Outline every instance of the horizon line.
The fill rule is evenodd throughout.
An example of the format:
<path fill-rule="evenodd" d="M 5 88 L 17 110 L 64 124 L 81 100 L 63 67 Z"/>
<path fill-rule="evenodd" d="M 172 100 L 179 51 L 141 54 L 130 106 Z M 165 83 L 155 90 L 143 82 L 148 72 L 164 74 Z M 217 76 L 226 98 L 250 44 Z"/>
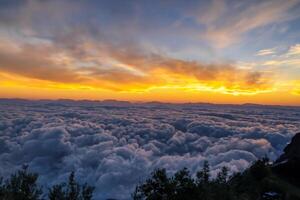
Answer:
<path fill-rule="evenodd" d="M 108 99 L 81 99 L 61 98 L 52 99 L 48 98 L 39 98 L 35 99 L 23 98 L 4 98 L 0 97 L 0 101 L 4 100 L 8 100 L 31 101 L 37 101 L 35 102 L 42 101 L 64 101 L 83 102 L 81 101 L 91 102 L 106 103 L 110 101 L 112 102 L 116 102 L 134 104 L 148 104 L 152 103 L 161 104 L 180 105 L 195 104 L 206 104 L 223 106 L 227 105 L 234 106 L 262 106 L 283 107 L 300 107 L 300 103 L 299 105 L 295 105 L 275 104 L 269 104 L 253 103 L 249 102 L 243 103 L 224 103 L 204 102 L 187 102 L 189 101 L 183 102 L 178 102 L 158 101 L 154 101 L 156 100 L 150 101 L 134 101 L 128 100 Z"/>

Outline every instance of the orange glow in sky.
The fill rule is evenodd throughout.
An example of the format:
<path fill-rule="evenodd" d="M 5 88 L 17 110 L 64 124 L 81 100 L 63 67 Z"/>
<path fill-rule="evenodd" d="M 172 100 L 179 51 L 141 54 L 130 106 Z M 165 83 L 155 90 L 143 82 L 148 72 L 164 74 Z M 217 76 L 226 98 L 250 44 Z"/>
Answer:
<path fill-rule="evenodd" d="M 134 101 L 237 103 L 249 103 L 295 105 L 300 105 L 300 48 L 299 27 L 293 26 L 299 17 L 295 8 L 299 8 L 299 2 L 295 0 L 287 1 L 284 5 L 278 1 L 265 1 L 240 5 L 220 0 L 209 2 L 193 2 L 182 5 L 178 2 L 159 5 L 149 8 L 141 2 L 129 3 L 115 14 L 98 11 L 105 8 L 98 5 L 93 6 L 80 1 L 73 2 L 63 1 L 27 1 L 23 4 L 4 5 L 0 10 L 4 17 L 0 19 L 0 98 L 55 99 L 67 98 L 74 99 L 90 99 L 97 100 L 110 99 Z M 119 5 L 107 5 L 109 9 Z M 153 16 L 152 9 L 158 14 Z M 139 8 L 138 11 L 131 8 Z M 56 11 L 51 12 L 49 8 Z"/>

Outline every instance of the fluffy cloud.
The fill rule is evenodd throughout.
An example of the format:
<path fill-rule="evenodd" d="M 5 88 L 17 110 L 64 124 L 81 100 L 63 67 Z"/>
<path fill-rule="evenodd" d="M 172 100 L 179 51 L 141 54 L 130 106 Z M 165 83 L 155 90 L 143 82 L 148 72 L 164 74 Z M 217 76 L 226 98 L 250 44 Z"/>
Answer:
<path fill-rule="evenodd" d="M 0 173 L 4 176 L 19 168 L 23 164 L 29 164 L 31 170 L 41 173 L 40 180 L 46 187 L 63 179 L 74 169 L 81 182 L 88 182 L 96 186 L 96 199 L 116 198 L 121 199 L 128 199 L 134 187 L 141 179 L 146 178 L 153 169 L 164 166 L 170 173 L 187 166 L 193 174 L 200 169 L 205 159 L 211 163 L 213 175 L 223 166 L 227 166 L 233 171 L 239 171 L 244 169 L 256 159 L 268 155 L 272 160 L 277 157 L 299 127 L 299 108 L 293 107 L 280 107 L 247 105 L 243 106 L 225 106 L 194 104 L 177 105 L 167 104 L 132 104 L 124 102 L 120 103 L 76 101 L 39 101 L 1 100 L 0 105 Z"/>

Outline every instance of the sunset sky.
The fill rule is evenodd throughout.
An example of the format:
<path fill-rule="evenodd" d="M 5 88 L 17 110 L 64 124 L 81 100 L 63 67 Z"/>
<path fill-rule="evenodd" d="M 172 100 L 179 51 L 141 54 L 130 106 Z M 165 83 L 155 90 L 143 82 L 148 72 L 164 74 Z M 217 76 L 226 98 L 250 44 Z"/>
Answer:
<path fill-rule="evenodd" d="M 0 0 L 0 98 L 53 99 L 67 98 L 72 99 L 89 99 L 96 100 L 111 99 L 136 101 L 236 103 L 256 103 L 267 104 L 300 105 L 300 0 L 276 0 L 240 1 L 236 0 L 192 1 L 182 1 L 168 0 L 162 1 L 78 0 Z"/>

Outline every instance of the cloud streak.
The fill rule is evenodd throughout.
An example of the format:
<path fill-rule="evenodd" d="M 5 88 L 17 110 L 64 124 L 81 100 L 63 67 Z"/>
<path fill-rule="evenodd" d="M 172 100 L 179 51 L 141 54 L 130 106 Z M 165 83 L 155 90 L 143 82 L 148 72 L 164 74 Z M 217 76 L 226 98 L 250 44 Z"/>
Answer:
<path fill-rule="evenodd" d="M 274 55 L 276 52 L 276 48 L 273 48 L 269 49 L 263 49 L 258 51 L 256 55 L 259 56 Z"/>
<path fill-rule="evenodd" d="M 207 27 L 204 33 L 199 35 L 200 37 L 211 42 L 215 47 L 222 48 L 226 47 L 240 40 L 243 35 L 253 30 L 272 24 L 276 23 L 280 23 L 287 20 L 290 20 L 297 16 L 291 14 L 288 11 L 300 2 L 297 0 L 292 0 L 286 1 L 284 5 L 281 0 L 271 1 L 259 1 L 254 4 L 250 4 L 232 1 L 232 4 L 227 5 L 224 0 L 220 1 L 212 1 L 211 5 L 208 9 L 204 9 L 203 12 L 199 12 L 196 17 L 200 24 L 203 24 Z"/>
<path fill-rule="evenodd" d="M 213 88 L 225 87 L 226 89 L 235 88 L 242 91 L 266 89 L 270 87 L 268 78 L 263 73 L 247 70 L 239 69 L 233 64 L 228 63 L 212 64 L 208 64 L 195 61 L 187 61 L 170 57 L 153 52 L 147 52 L 143 48 L 130 44 L 115 44 L 87 39 L 81 40 L 76 35 L 81 33 L 76 33 L 72 39 L 67 38 L 57 39 L 47 44 L 42 45 L 26 44 L 20 44 L 14 49 L 0 48 L 0 68 L 1 72 L 18 75 L 30 78 L 61 83 L 75 83 L 97 88 L 102 88 L 112 90 L 125 91 L 132 87 L 137 90 L 144 90 L 153 87 L 162 87 L 170 85 L 178 87 L 186 87 L 189 83 L 202 85 L 206 85 Z M 10 42 L 6 42 L 6 46 L 10 46 Z M 11 41 L 12 47 L 15 43 Z"/>

